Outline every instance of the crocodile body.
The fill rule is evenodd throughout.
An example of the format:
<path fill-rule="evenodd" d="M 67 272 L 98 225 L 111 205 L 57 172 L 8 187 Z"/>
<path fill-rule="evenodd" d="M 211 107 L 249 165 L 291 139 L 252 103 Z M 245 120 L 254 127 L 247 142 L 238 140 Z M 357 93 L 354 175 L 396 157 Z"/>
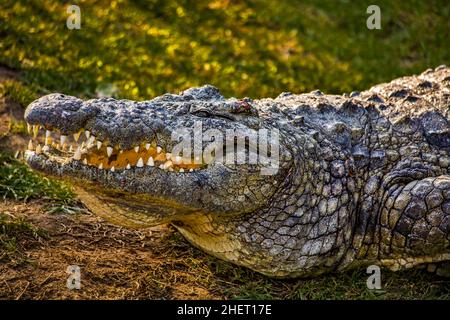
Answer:
<path fill-rule="evenodd" d="M 318 91 L 302 94 L 283 93 L 275 99 L 225 99 L 216 88 L 209 86 L 189 89 L 178 95 L 167 94 L 149 101 L 137 102 L 102 98 L 86 101 L 59 94 L 46 95 L 32 103 L 27 109 L 25 117 L 37 137 L 31 143 L 26 155 L 29 166 L 51 175 L 70 180 L 74 185 L 82 201 L 94 212 L 118 224 L 133 227 L 144 227 L 171 222 L 191 243 L 212 255 L 274 277 L 310 276 L 372 264 L 395 270 L 450 260 L 450 99 L 450 69 L 442 66 L 417 76 L 403 77 L 360 93 L 355 92 L 349 95 L 326 95 Z M 194 165 L 178 165 L 169 152 L 175 145 L 170 136 L 177 128 L 193 126 L 196 121 L 202 121 L 202 130 L 213 129 L 223 132 L 232 129 L 277 129 L 279 133 L 279 169 L 271 175 L 261 175 L 260 164 L 244 164 L 202 163 Z M 64 138 L 58 144 L 39 140 L 42 127 L 49 130 L 48 138 L 60 133 Z M 84 145 L 66 138 L 73 134 L 76 141 L 81 131 L 87 132 Z"/>

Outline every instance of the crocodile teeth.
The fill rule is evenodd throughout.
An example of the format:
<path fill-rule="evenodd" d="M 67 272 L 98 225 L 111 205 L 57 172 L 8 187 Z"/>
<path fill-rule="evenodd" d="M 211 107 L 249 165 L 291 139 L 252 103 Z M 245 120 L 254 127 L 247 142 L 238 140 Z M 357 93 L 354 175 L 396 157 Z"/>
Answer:
<path fill-rule="evenodd" d="M 34 150 L 32 142 L 32 140 L 29 140 L 28 146 L 27 149 L 30 150 Z"/>
<path fill-rule="evenodd" d="M 175 164 L 180 164 L 182 162 L 182 158 L 179 156 L 175 156 L 174 161 Z"/>
<path fill-rule="evenodd" d="M 90 131 L 86 130 L 85 133 L 86 139 L 89 139 L 90 135 Z"/>
<path fill-rule="evenodd" d="M 73 152 L 73 148 L 72 145 L 70 145 L 69 150 L 69 152 Z"/>
<path fill-rule="evenodd" d="M 36 138 L 38 134 L 39 130 L 40 125 L 39 127 L 39 125 L 34 125 L 32 126 L 33 134 L 34 138 Z"/>
<path fill-rule="evenodd" d="M 154 162 L 153 157 L 150 156 L 147 162 L 147 166 L 152 166 L 153 167 L 154 166 Z"/>
<path fill-rule="evenodd" d="M 167 169 L 171 167 L 172 167 L 173 164 L 172 161 L 169 160 L 164 163 L 164 168 Z"/>
<path fill-rule="evenodd" d="M 126 167 L 127 170 L 131 169 L 131 167 L 129 163 L 128 163 Z"/>
<path fill-rule="evenodd" d="M 27 125 L 27 130 L 30 135 L 32 132 L 32 124 L 31 126 L 28 122 Z"/>
<path fill-rule="evenodd" d="M 160 164 L 159 167 L 159 168 L 164 170 L 165 169 L 164 164 Z"/>
<path fill-rule="evenodd" d="M 48 145 L 44 145 L 42 148 L 42 151 L 45 153 L 49 152 L 50 149 Z"/>
<path fill-rule="evenodd" d="M 191 167 L 191 169 L 189 169 L 189 172 L 193 172 L 194 171 Z"/>
<path fill-rule="evenodd" d="M 51 136 L 49 136 L 45 138 L 45 145 L 51 145 L 52 141 L 52 140 Z"/>
<path fill-rule="evenodd" d="M 137 163 L 136 166 L 139 167 L 143 167 L 144 163 L 142 158 L 143 157 L 139 158 Z"/>
<path fill-rule="evenodd" d="M 156 149 L 158 154 L 159 153 L 162 151 L 162 148 L 158 146 Z"/>
<path fill-rule="evenodd" d="M 113 148 L 108 146 L 106 149 L 108 157 L 110 157 L 111 156 L 113 152 Z"/>
<path fill-rule="evenodd" d="M 67 140 L 67 136 L 63 135 L 61 135 L 60 138 L 60 142 L 61 146 L 63 146 Z"/>
<path fill-rule="evenodd" d="M 122 154 L 123 152 L 123 150 L 120 150 L 119 153 Z"/>
<path fill-rule="evenodd" d="M 110 169 L 111 172 L 114 172 L 115 171 L 115 167 L 113 165 Z"/>
<path fill-rule="evenodd" d="M 87 160 L 85 157 L 83 160 L 83 164 L 85 165 L 89 164 L 87 162 Z"/>
<path fill-rule="evenodd" d="M 180 167 L 179 172 L 183 173 L 185 171 L 183 170 L 185 169 L 181 168 Z"/>
<path fill-rule="evenodd" d="M 81 134 L 81 131 L 78 132 L 73 134 L 73 139 L 74 137 L 75 142 L 78 142 L 79 138 Z"/>
<path fill-rule="evenodd" d="M 95 136 L 91 135 L 87 143 L 87 146 L 88 148 L 92 147 L 96 140 Z"/>
<path fill-rule="evenodd" d="M 101 141 L 97 141 L 97 149 L 100 149 L 102 145 L 102 142 Z"/>
<path fill-rule="evenodd" d="M 171 159 L 172 154 L 170 153 L 166 153 L 166 159 L 169 160 Z"/>
<path fill-rule="evenodd" d="M 42 152 L 42 148 L 40 144 L 38 144 L 35 151 L 37 155 L 38 154 L 41 154 Z"/>
<path fill-rule="evenodd" d="M 146 150 L 150 150 L 149 149 L 151 145 L 150 143 L 146 143 L 145 146 Z"/>
<path fill-rule="evenodd" d="M 103 163 L 100 163 L 98 167 L 99 169 L 103 169 Z"/>
<path fill-rule="evenodd" d="M 134 147 L 134 150 L 137 154 L 139 151 L 139 146 L 135 146 L 137 147 Z"/>
<path fill-rule="evenodd" d="M 51 131 L 50 130 L 46 130 L 45 137 L 47 138 L 51 136 Z"/>
<path fill-rule="evenodd" d="M 80 148 L 77 148 L 73 157 L 75 160 L 80 160 L 81 158 L 81 152 Z M 85 158 L 84 160 L 86 160 Z"/>

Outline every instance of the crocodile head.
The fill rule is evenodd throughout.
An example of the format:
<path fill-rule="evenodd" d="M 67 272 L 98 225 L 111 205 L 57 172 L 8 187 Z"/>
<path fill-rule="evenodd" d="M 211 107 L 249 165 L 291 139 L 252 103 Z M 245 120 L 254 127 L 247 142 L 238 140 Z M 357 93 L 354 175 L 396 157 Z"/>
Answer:
<path fill-rule="evenodd" d="M 35 101 L 28 106 L 25 117 L 33 137 L 29 144 L 26 159 L 31 167 L 47 174 L 68 180 L 72 183 L 83 202 L 94 212 L 118 224 L 144 227 L 163 223 L 181 221 L 200 215 L 208 214 L 216 216 L 248 213 L 264 207 L 282 182 L 287 171 L 278 168 L 287 166 L 287 157 L 274 157 L 279 145 L 274 145 L 271 133 L 267 131 L 267 150 L 264 165 L 257 156 L 257 150 L 249 137 L 242 139 L 245 133 L 256 134 L 270 128 L 258 115 L 250 100 L 224 99 L 215 87 L 205 86 L 186 90 L 179 95 L 167 94 L 146 102 L 137 102 L 107 98 L 84 101 L 74 97 L 61 94 L 50 94 Z M 239 164 L 240 148 L 244 153 Z"/>

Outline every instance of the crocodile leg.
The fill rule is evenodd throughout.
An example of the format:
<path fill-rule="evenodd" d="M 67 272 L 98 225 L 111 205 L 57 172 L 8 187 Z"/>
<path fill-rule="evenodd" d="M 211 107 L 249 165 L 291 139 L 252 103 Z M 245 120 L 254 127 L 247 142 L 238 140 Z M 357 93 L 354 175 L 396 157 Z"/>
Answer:
<path fill-rule="evenodd" d="M 380 244 L 379 259 L 388 267 L 394 270 L 412 267 L 419 264 L 437 262 L 449 259 L 450 253 L 450 176 L 444 175 L 442 176 L 425 178 L 421 180 L 415 180 L 398 187 L 389 197 L 381 211 L 379 233 L 381 239 Z"/>

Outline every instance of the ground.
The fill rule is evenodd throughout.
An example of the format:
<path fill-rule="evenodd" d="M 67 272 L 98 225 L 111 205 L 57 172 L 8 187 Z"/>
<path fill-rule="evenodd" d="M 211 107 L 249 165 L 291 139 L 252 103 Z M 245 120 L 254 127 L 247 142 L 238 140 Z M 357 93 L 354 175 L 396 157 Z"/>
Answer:
<path fill-rule="evenodd" d="M 31 171 L 19 160 L 14 159 L 15 150 L 23 150 L 27 142 L 23 113 L 26 106 L 42 94 L 61 92 L 87 98 L 105 95 L 140 100 L 149 99 L 166 92 L 178 92 L 189 87 L 209 83 L 215 85 L 227 96 L 259 98 L 278 95 L 281 91 L 304 92 L 319 89 L 328 93 L 340 93 L 366 89 L 372 85 L 450 62 L 448 39 L 450 10 L 445 0 L 421 1 L 377 1 L 381 9 L 382 30 L 366 29 L 367 9 L 371 1 L 350 2 L 345 0 L 303 1 L 288 0 L 280 2 L 260 0 L 250 2 L 221 0 L 207 1 L 159 1 L 99 0 L 81 3 L 81 30 L 66 29 L 67 3 L 55 1 L 4 0 L 0 5 L 0 153 L 0 299 L 271 299 L 450 299 L 450 282 L 421 270 L 394 273 L 382 270 L 382 290 L 373 291 L 366 288 L 367 273 L 365 269 L 319 277 L 314 279 L 276 280 L 216 259 L 194 248 L 176 231 L 168 225 L 137 231 L 113 226 L 87 211 L 67 186 Z M 81 269 L 81 290 L 69 290 L 66 286 L 68 265 L 78 265 Z"/>

